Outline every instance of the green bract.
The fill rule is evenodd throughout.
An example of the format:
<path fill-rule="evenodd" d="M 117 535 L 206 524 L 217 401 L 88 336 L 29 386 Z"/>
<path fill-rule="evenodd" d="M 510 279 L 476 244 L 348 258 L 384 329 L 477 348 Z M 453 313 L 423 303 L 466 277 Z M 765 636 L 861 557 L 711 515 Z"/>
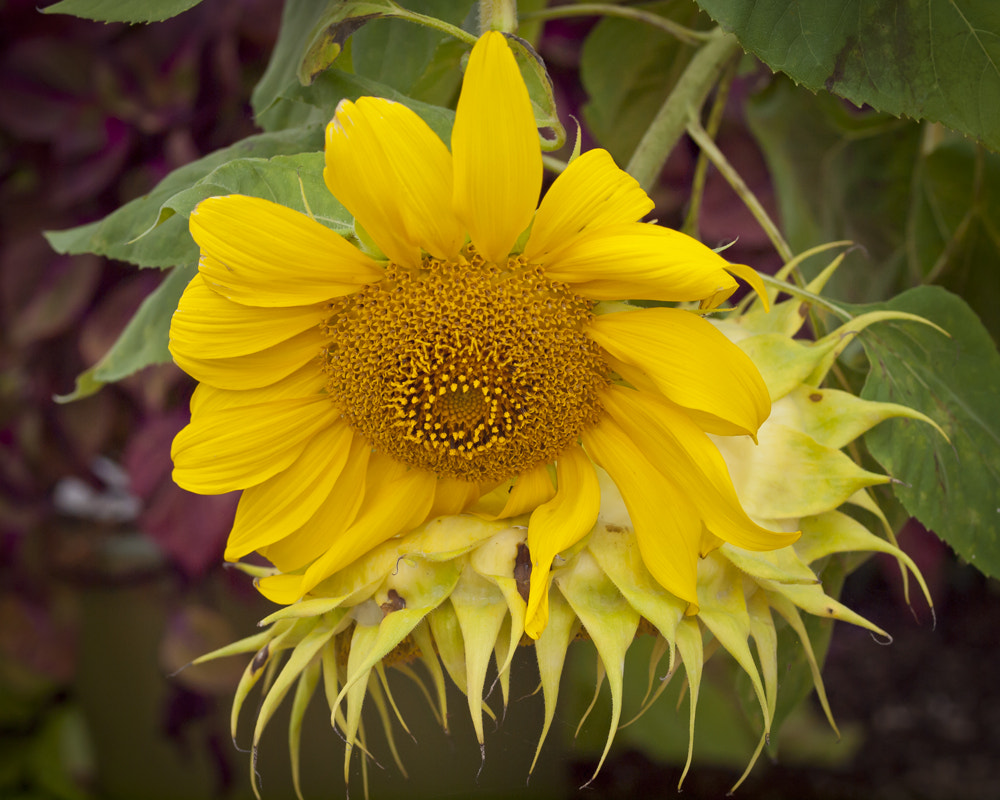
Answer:
<path fill-rule="evenodd" d="M 732 659 L 749 678 L 760 714 L 760 741 L 749 759 L 748 774 L 771 734 L 778 700 L 778 630 L 786 625 L 798 636 L 817 691 L 832 726 L 833 719 L 802 614 L 850 622 L 888 639 L 888 634 L 829 595 L 821 582 L 825 562 L 843 553 L 889 553 L 928 591 L 913 562 L 892 542 L 869 530 L 850 509 L 863 509 L 878 528 L 892 535 L 867 488 L 890 479 L 858 466 L 841 448 L 888 418 L 929 419 L 906 406 L 863 400 L 848 392 L 819 387 L 845 343 L 867 325 L 892 318 L 919 325 L 910 315 L 882 313 L 858 317 L 816 342 L 792 339 L 803 321 L 798 300 L 790 298 L 765 315 L 757 307 L 717 325 L 753 357 L 772 393 L 773 415 L 760 429 L 756 447 L 748 438 L 717 437 L 743 505 L 756 521 L 778 530 L 803 531 L 795 545 L 769 552 L 751 552 L 725 543 L 702 558 L 698 567 L 698 612 L 685 616 L 687 603 L 663 590 L 644 566 L 628 514 L 614 484 L 601 472 L 601 517 L 586 538 L 556 558 L 548 585 L 549 623 L 534 644 L 545 708 L 535 761 L 552 722 L 569 643 L 581 635 L 592 640 L 598 656 L 598 690 L 606 677 L 612 693 L 612 717 L 602 760 L 622 719 L 625 657 L 637 635 L 656 636 L 649 672 L 662 678 L 638 711 L 642 714 L 681 671 L 690 692 L 688 767 L 691 761 L 698 698 L 704 663 L 715 654 Z M 266 724 L 288 691 L 296 687 L 290 740 L 298 785 L 297 749 L 302 714 L 321 679 L 332 722 L 346 739 L 345 781 L 354 748 L 362 749 L 363 775 L 367 775 L 367 746 L 360 712 L 367 697 L 375 707 L 398 763 L 392 738 L 394 706 L 386 668 L 398 669 L 426 684 L 438 721 L 447 721 L 446 674 L 466 696 L 478 742 L 483 745 L 483 715 L 497 715 L 483 701 L 491 661 L 506 705 L 513 653 L 518 644 L 531 644 L 523 629 L 531 559 L 526 543 L 526 518 L 497 521 L 466 515 L 440 517 L 383 544 L 317 587 L 310 596 L 268 617 L 268 630 L 198 660 L 254 652 L 233 702 L 233 730 L 250 689 L 263 679 L 264 695 L 254 733 L 254 753 Z"/>

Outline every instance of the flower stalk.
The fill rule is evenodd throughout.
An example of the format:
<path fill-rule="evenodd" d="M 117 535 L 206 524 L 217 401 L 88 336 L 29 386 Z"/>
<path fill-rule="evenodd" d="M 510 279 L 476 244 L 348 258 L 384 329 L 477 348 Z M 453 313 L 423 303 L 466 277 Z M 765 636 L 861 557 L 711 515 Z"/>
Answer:
<path fill-rule="evenodd" d="M 716 28 L 697 51 L 640 141 L 626 169 L 639 183 L 644 190 L 649 191 L 656 181 L 670 153 L 686 130 L 693 110 L 700 111 L 729 61 L 740 52 L 740 45 L 734 36 Z"/>
<path fill-rule="evenodd" d="M 480 33 L 484 34 L 490 31 L 498 31 L 504 33 L 516 33 L 518 25 L 517 0 L 479 0 Z"/>

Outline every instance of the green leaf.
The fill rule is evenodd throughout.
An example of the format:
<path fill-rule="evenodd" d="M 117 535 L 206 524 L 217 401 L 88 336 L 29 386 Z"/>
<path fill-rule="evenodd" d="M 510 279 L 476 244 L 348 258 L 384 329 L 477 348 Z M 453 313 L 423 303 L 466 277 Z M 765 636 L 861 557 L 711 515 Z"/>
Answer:
<path fill-rule="evenodd" d="M 879 301 L 917 283 L 936 283 L 966 297 L 996 339 L 1000 337 L 1000 318 L 992 311 L 1000 305 L 1000 232 L 995 221 L 1000 218 L 1000 156 L 938 126 L 919 125 L 873 111 L 853 113 L 832 95 L 803 92 L 781 77 L 747 103 L 747 119 L 765 155 L 774 184 L 787 239 L 797 253 L 826 241 L 848 239 L 862 247 L 849 255 L 828 286 L 828 294 L 859 302 Z"/>
<path fill-rule="evenodd" d="M 1000 215 L 1000 155 L 989 152 L 964 139 L 953 137 L 933 149 L 917 167 L 913 180 L 914 195 L 907 233 L 910 273 L 913 279 L 936 283 L 964 297 L 984 322 L 995 340 L 1000 340 L 1000 317 L 995 313 L 1000 304 L 1000 228 L 996 225 Z"/>
<path fill-rule="evenodd" d="M 824 89 L 860 105 L 867 104 L 880 111 L 939 122 L 981 140 L 995 150 L 1000 149 L 1000 5 L 993 0 L 898 0 L 894 2 L 866 2 L 862 0 L 698 0 L 699 5 L 772 69 L 779 70 L 813 91 Z"/>
<path fill-rule="evenodd" d="M 50 245 L 59 253 L 72 254 L 92 253 L 129 262 L 142 267 L 166 267 L 197 262 L 198 249 L 188 232 L 183 216 L 168 219 L 147 235 L 143 236 L 159 219 L 161 207 L 174 195 L 190 188 L 222 164 L 237 158 L 254 158 L 321 150 L 323 146 L 323 130 L 317 126 L 249 137 L 227 148 L 216 151 L 169 174 L 149 193 L 128 203 L 100 221 L 63 231 L 45 233 Z"/>
<path fill-rule="evenodd" d="M 231 194 L 243 194 L 264 198 L 307 214 L 341 234 L 352 232 L 353 220 L 347 211 L 328 190 L 323 179 L 324 156 L 320 151 L 266 159 L 258 158 L 238 159 L 225 163 L 188 189 L 176 193 L 163 204 L 156 222 L 137 242 L 155 235 L 173 221 L 184 220 L 199 202 L 208 197 Z M 117 341 L 97 365 L 78 376 L 73 393 L 57 398 L 61 403 L 76 400 L 92 395 L 105 384 L 117 381 L 149 365 L 169 362 L 171 357 L 167 348 L 170 320 L 184 289 L 196 270 L 193 263 L 174 269 L 152 295 L 146 299 Z"/>
<path fill-rule="evenodd" d="M 552 137 L 541 135 L 541 148 L 548 151 L 560 149 L 566 143 L 566 131 L 559 118 L 555 100 L 553 84 L 543 60 L 528 43 L 515 37 L 510 37 L 508 43 L 517 60 L 531 100 L 536 123 L 540 129 L 552 131 Z"/>
<path fill-rule="evenodd" d="M 376 0 L 372 2 L 353 0 L 342 1 L 329 4 L 313 25 L 306 39 L 308 43 L 296 69 L 296 76 L 303 85 L 311 84 L 321 72 L 327 69 L 339 56 L 348 38 L 357 30 L 370 21 L 392 13 L 396 5 L 388 0 Z"/>
<path fill-rule="evenodd" d="M 202 0 L 59 0 L 61 1 L 40 10 L 47 14 L 67 14 L 92 20 L 106 22 L 145 23 L 160 21 L 173 17 L 199 4 Z"/>
<path fill-rule="evenodd" d="M 827 94 L 816 95 L 796 89 L 789 80 L 779 77 L 747 103 L 747 121 L 765 156 L 775 186 L 783 232 L 794 252 L 801 252 L 827 241 L 850 240 L 859 244 L 864 250 L 849 255 L 828 286 L 828 294 L 857 302 L 878 301 L 906 287 L 907 226 L 912 200 L 910 195 L 914 170 L 920 159 L 921 127 L 878 112 L 851 113 L 839 99 Z"/>
<path fill-rule="evenodd" d="M 297 75 L 302 59 L 304 41 L 329 7 L 335 4 L 336 0 L 331 0 L 326 4 L 312 0 L 287 0 L 283 9 L 281 22 L 277 40 L 266 70 L 252 92 L 251 103 L 257 123 L 268 132 L 308 123 L 321 124 L 327 122 L 315 115 L 315 110 L 308 106 L 298 106 L 279 100 L 287 88 L 298 83 Z"/>
<path fill-rule="evenodd" d="M 409 95 L 416 100 L 438 106 L 453 107 L 456 103 L 462 83 L 462 61 L 469 51 L 468 45 L 456 39 L 445 38 L 439 44 L 432 59 L 410 88 Z"/>
<path fill-rule="evenodd" d="M 209 197 L 233 194 L 240 194 L 263 198 L 309 215 L 341 234 L 350 233 L 353 229 L 353 218 L 328 190 L 323 178 L 324 154 L 319 151 L 288 156 L 279 156 L 269 159 L 237 159 L 222 165 L 189 189 L 175 194 L 162 206 L 159 221 L 167 220 L 174 214 L 188 216 L 198 203 Z"/>
<path fill-rule="evenodd" d="M 921 411 L 936 421 L 948 435 L 950 443 L 923 423 L 912 420 L 891 420 L 876 427 L 864 437 L 870 452 L 896 481 L 893 491 L 907 511 L 954 548 L 957 553 L 989 576 L 1000 577 L 1000 418 L 997 413 L 997 399 L 1000 395 L 1000 353 L 977 317 L 962 299 L 938 287 L 922 287 L 908 291 L 884 304 L 850 308 L 852 314 L 884 309 L 914 313 L 935 323 L 952 334 L 950 339 L 928 326 L 906 322 L 889 322 L 871 326 L 859 335 L 872 367 L 862 393 L 863 398 L 900 403 Z"/>
<path fill-rule="evenodd" d="M 73 393 L 56 397 L 57 402 L 64 403 L 84 398 L 97 392 L 103 385 L 120 380 L 149 365 L 171 362 L 172 358 L 167 348 L 170 322 L 183 291 L 197 270 L 195 263 L 177 267 L 168 273 L 162 282 L 152 294 L 145 299 L 122 333 L 105 356 L 93 367 L 78 375 Z"/>
<path fill-rule="evenodd" d="M 324 73 L 310 87 L 303 87 L 297 84 L 291 86 L 283 98 L 310 105 L 320 110 L 320 116 L 325 120 L 331 119 L 339 102 L 343 99 L 355 100 L 362 96 L 384 97 L 405 104 L 414 111 L 446 142 L 450 141 L 450 135 L 455 113 L 449 109 L 417 101 L 398 92 L 387 85 L 361 76 L 333 69 Z"/>
<path fill-rule="evenodd" d="M 608 17 L 596 25 L 585 41 L 580 55 L 580 78 L 590 98 L 583 111 L 587 125 L 600 144 L 608 150 L 619 164 L 627 163 L 647 128 L 689 62 L 694 49 L 680 43 L 665 31 L 637 21 Z M 643 8 L 667 17 L 688 27 L 695 28 L 704 18 L 693 4 L 660 3 Z"/>
<path fill-rule="evenodd" d="M 402 94 L 411 95 L 416 84 L 432 66 L 440 45 L 453 43 L 459 45 L 461 54 L 468 53 L 468 46 L 439 31 L 402 19 L 376 19 L 355 33 L 352 40 L 352 58 L 354 71 L 358 74 L 390 86 Z M 407 10 L 439 19 L 460 27 L 474 4 L 469 0 L 410 0 L 406 5 Z M 456 70 L 454 76 L 460 80 L 460 73 Z"/>
<path fill-rule="evenodd" d="M 75 705 L 58 705 L 39 723 L 32 742 L 29 770 L 31 775 L 29 784 L 37 787 L 38 796 L 60 800 L 89 800 L 94 797 L 85 787 L 96 772 L 94 748 L 83 711 Z"/>
<path fill-rule="evenodd" d="M 456 43 L 446 34 L 403 19 L 378 19 L 394 13 L 423 12 L 455 25 L 467 14 L 471 1 L 420 0 L 409 4 L 407 12 L 386 1 L 344 3 L 333 0 L 325 4 L 310 0 L 289 0 L 284 9 L 278 40 L 267 70 L 252 94 L 252 104 L 258 123 L 268 131 L 309 123 L 327 123 L 341 98 L 355 99 L 362 94 L 402 99 L 413 89 L 423 93 L 420 99 L 441 103 L 449 102 L 459 81 L 458 59 L 468 51 L 468 45 Z M 440 79 L 453 86 L 434 93 L 434 83 Z M 330 91 L 330 83 L 341 88 L 340 95 Z M 351 89 L 350 80 L 360 82 Z"/>

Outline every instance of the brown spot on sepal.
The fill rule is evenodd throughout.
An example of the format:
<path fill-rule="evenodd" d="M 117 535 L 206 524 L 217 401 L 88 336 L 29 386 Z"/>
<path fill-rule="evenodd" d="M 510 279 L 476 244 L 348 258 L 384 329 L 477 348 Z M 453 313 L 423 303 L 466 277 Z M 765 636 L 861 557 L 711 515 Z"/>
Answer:
<path fill-rule="evenodd" d="M 389 589 L 386 602 L 382 603 L 380 606 L 384 617 L 393 612 L 401 610 L 406 607 L 405 599 L 399 595 L 395 589 Z"/>
<path fill-rule="evenodd" d="M 809 399 L 814 402 L 820 402 L 823 398 L 823 394 L 820 392 L 814 392 L 809 395 Z"/>
<path fill-rule="evenodd" d="M 517 551 L 513 573 L 518 591 L 524 601 L 527 603 L 529 595 L 531 571 L 532 567 L 529 549 L 525 543 L 519 543 L 517 547 Z"/>
<path fill-rule="evenodd" d="M 269 643 L 258 650 L 251 662 L 251 673 L 256 673 L 262 670 L 266 665 L 269 659 Z"/>

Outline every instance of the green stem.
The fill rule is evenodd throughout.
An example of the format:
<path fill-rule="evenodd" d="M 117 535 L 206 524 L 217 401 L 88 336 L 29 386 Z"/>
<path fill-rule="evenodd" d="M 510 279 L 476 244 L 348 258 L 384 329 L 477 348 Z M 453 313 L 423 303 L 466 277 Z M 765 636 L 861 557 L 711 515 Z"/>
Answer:
<path fill-rule="evenodd" d="M 968 236 L 972 225 L 981 214 L 980 209 L 982 202 L 983 179 L 985 166 L 984 159 L 984 151 L 981 145 L 977 145 L 974 164 L 973 181 L 970 206 L 953 232 L 935 263 L 921 281 L 925 285 L 934 284 L 942 277 L 951 264 L 954 256 Z"/>
<path fill-rule="evenodd" d="M 517 30 L 517 7 L 516 0 L 479 0 L 480 33 L 484 34 L 489 31 L 497 31 L 512 33 Z"/>
<path fill-rule="evenodd" d="M 822 296 L 764 273 L 759 273 L 761 279 L 766 285 L 779 290 L 808 303 L 824 307 L 840 318 L 846 321 L 852 320 L 854 315 Z"/>
<path fill-rule="evenodd" d="M 715 143 L 698 121 L 696 113 L 692 110 L 687 127 L 688 133 L 732 187 L 763 229 L 783 260 L 787 262 L 793 258 L 792 251 L 775 224 L 754 194 L 718 148 Z"/>
<path fill-rule="evenodd" d="M 694 238 L 698 238 L 699 219 L 706 181 L 709 162 L 708 155 L 700 150 L 693 177 L 689 208 L 681 230 Z M 727 69 L 718 86 L 706 124 L 706 130 L 710 137 L 714 139 L 719 130 L 737 65 L 734 60 Z"/>
<path fill-rule="evenodd" d="M 627 167 L 627 171 L 637 180 L 642 188 L 648 192 L 655 183 L 667 158 L 687 127 L 692 109 L 701 109 L 708 95 L 728 61 L 740 51 L 739 43 L 735 37 L 716 28 L 694 56 L 642 138 Z"/>
<path fill-rule="evenodd" d="M 385 16 L 397 17 L 442 32 L 468 44 L 474 45 L 478 37 L 458 27 L 437 18 L 421 14 L 397 6 L 396 10 L 386 12 Z"/>
<path fill-rule="evenodd" d="M 568 166 L 567 162 L 543 153 L 542 158 L 543 166 L 556 174 L 562 173 Z"/>
<path fill-rule="evenodd" d="M 522 18 L 526 20 L 540 21 L 580 16 L 613 16 L 642 22 L 665 31 L 684 43 L 695 45 L 711 39 L 711 32 L 703 32 L 687 28 L 669 19 L 638 8 L 597 3 L 581 3 L 572 5 L 565 5 L 525 14 Z"/>

